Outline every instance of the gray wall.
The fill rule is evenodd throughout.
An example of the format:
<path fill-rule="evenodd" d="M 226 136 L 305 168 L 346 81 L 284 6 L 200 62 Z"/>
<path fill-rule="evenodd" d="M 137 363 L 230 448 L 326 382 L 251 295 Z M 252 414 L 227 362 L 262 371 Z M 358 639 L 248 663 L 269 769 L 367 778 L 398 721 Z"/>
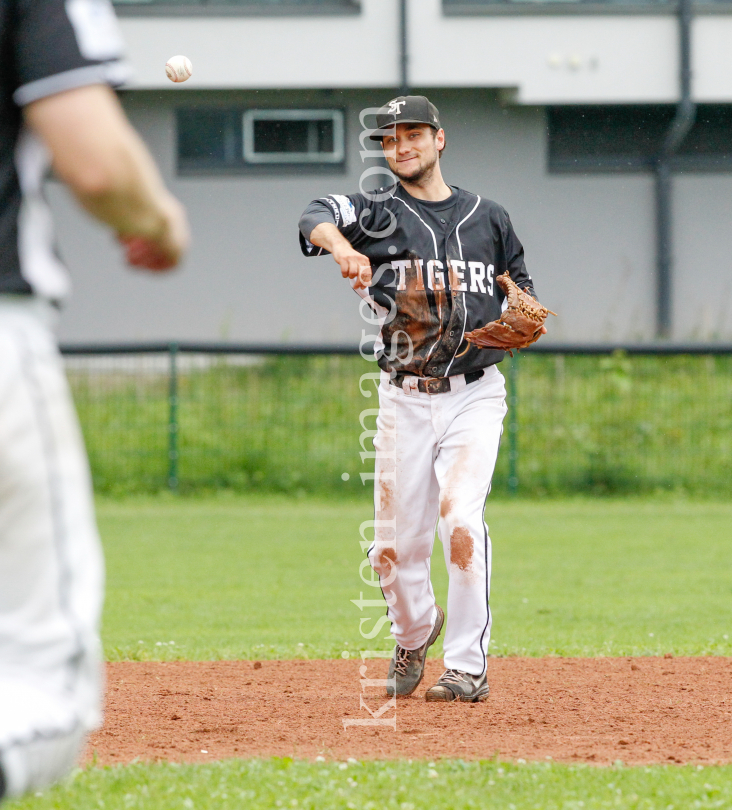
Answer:
<path fill-rule="evenodd" d="M 194 239 L 191 255 L 177 273 L 155 277 L 125 269 L 114 240 L 79 211 L 62 188 L 53 183 L 49 192 L 56 212 L 62 252 L 71 267 L 76 290 L 62 318 L 61 339 L 71 341 L 166 339 L 356 343 L 362 326 L 355 297 L 330 258 L 304 259 L 298 251 L 296 222 L 308 200 L 327 192 L 355 192 L 364 166 L 358 155 L 359 110 L 387 100 L 385 92 L 255 92 L 199 94 L 222 103 L 232 99 L 265 105 L 332 104 L 347 106 L 350 150 L 347 174 L 179 177 L 175 173 L 174 105 L 183 98 L 171 91 L 126 93 L 125 106 L 160 164 L 167 182 L 188 208 Z M 500 105 L 495 94 L 481 90 L 429 90 L 440 110 L 449 141 L 442 165 L 446 180 L 501 202 L 507 208 L 526 249 L 527 262 L 543 302 L 561 315 L 550 324 L 552 341 L 635 340 L 652 339 L 654 303 L 653 206 L 651 177 L 641 175 L 549 175 L 546 170 L 543 109 Z M 732 228 L 728 226 L 732 175 L 686 175 L 675 183 L 676 265 L 674 311 L 676 339 L 732 339 L 730 300 L 732 293 Z"/>

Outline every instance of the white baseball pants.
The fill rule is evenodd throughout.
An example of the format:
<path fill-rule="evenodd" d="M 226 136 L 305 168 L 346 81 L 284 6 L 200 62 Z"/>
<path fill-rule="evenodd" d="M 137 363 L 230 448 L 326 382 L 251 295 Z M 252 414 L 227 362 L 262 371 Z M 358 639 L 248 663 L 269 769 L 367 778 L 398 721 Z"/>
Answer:
<path fill-rule="evenodd" d="M 0 296 L 0 763 L 9 797 L 55 782 L 72 768 L 90 729 L 98 727 L 101 719 L 101 661 L 98 631 L 103 592 L 103 562 L 95 523 L 87 460 L 57 347 L 49 323 L 51 309 L 44 302 L 19 296 Z"/>
<path fill-rule="evenodd" d="M 506 408 L 504 378 L 495 366 L 490 366 L 480 380 L 467 385 L 462 375 L 451 378 L 452 391 L 440 394 L 408 393 L 390 384 L 385 373 L 379 386 L 380 406 L 374 443 L 376 454 L 375 485 L 375 541 L 368 552 L 370 562 L 379 576 L 397 644 L 409 650 L 419 648 L 429 637 L 436 617 L 434 593 L 429 575 L 436 523 L 450 577 L 444 636 L 444 666 L 480 676 L 485 670 L 491 623 L 489 601 L 491 566 L 491 543 L 484 520 L 485 504 L 496 462 Z"/>

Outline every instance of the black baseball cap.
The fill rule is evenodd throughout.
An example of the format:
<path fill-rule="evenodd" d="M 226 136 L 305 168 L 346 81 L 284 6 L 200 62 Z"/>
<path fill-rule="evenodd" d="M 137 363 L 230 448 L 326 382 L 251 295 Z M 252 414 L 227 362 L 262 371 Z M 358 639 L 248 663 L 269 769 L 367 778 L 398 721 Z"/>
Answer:
<path fill-rule="evenodd" d="M 377 130 L 369 138 L 376 141 L 381 141 L 387 131 L 399 123 L 411 123 L 426 124 L 437 130 L 441 128 L 438 109 L 424 96 L 399 96 L 391 100 L 379 110 L 376 116 Z"/>

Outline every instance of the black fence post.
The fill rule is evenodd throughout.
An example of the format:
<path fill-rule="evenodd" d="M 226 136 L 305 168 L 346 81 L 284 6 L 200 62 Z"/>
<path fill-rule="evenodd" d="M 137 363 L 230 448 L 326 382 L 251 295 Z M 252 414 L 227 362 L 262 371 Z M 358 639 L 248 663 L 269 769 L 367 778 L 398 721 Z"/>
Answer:
<path fill-rule="evenodd" d="M 170 343 L 168 348 L 169 352 L 169 390 L 168 401 L 169 407 L 168 430 L 168 488 L 176 492 L 178 488 L 178 462 L 179 458 L 178 443 L 178 387 L 177 360 L 179 347 L 177 343 Z"/>
<path fill-rule="evenodd" d="M 519 453 L 518 448 L 518 432 L 519 428 L 518 417 L 518 365 L 519 355 L 518 350 L 510 361 L 508 373 L 509 379 L 508 404 L 509 429 L 509 465 L 508 488 L 509 494 L 513 496 L 517 494 L 519 485 L 518 468 Z"/>

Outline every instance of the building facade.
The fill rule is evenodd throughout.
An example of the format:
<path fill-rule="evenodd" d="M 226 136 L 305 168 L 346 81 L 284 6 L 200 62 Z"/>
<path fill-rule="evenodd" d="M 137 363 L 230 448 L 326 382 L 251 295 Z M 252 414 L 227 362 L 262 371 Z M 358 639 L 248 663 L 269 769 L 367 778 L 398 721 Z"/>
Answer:
<path fill-rule="evenodd" d="M 72 270 L 76 290 L 62 317 L 61 339 L 68 342 L 177 339 L 280 343 L 356 343 L 362 331 L 357 299 L 330 258 L 303 259 L 297 243 L 297 219 L 308 200 L 326 193 L 346 193 L 387 183 L 379 161 L 358 137 L 370 123 L 366 111 L 392 98 L 406 82 L 412 92 L 427 94 L 440 110 L 448 143 L 442 166 L 447 181 L 503 203 L 511 215 L 543 303 L 560 314 L 551 323 L 551 343 L 651 341 L 662 335 L 677 342 L 732 339 L 732 79 L 732 2 L 695 3 L 690 27 L 691 97 L 696 106 L 694 124 L 668 161 L 672 182 L 666 330 L 659 329 L 657 160 L 683 94 L 683 30 L 673 3 L 545 0 L 359 0 L 231 2 L 224 4 L 154 2 L 117 4 L 136 78 L 121 94 L 125 108 L 158 160 L 168 184 L 189 209 L 194 239 L 191 254 L 179 272 L 158 278 L 124 271 L 121 255 L 110 236 L 79 212 L 64 190 L 52 182 L 49 193 L 57 215 L 61 249 Z M 164 61 L 178 52 L 192 59 L 194 74 L 186 84 L 174 85 L 165 78 Z"/>

